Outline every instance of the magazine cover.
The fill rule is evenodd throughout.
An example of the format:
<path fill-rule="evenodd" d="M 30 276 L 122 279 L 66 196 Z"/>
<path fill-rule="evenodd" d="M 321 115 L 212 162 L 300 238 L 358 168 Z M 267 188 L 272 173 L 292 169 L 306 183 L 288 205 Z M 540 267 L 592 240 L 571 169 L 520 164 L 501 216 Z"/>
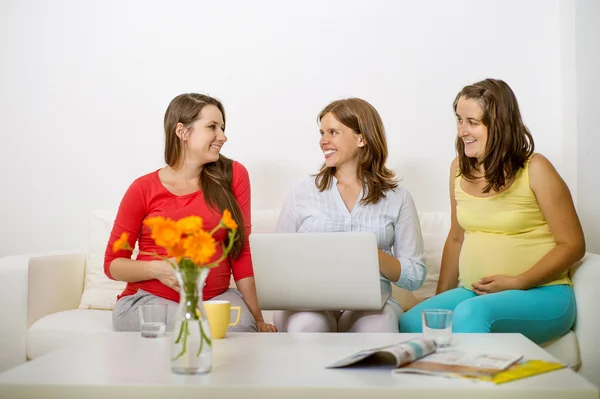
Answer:
<path fill-rule="evenodd" d="M 514 364 L 507 369 L 500 372 L 492 376 L 486 376 L 472 377 L 464 376 L 462 377 L 473 379 L 478 381 L 496 384 L 500 384 L 533 376 L 565 368 L 566 365 L 556 362 L 540 360 L 524 360 Z"/>
<path fill-rule="evenodd" d="M 405 373 L 420 374 L 453 378 L 461 378 L 495 384 L 499 384 L 548 372 L 561 369 L 567 366 L 560 363 L 540 360 L 525 360 L 521 354 L 513 353 L 488 353 L 472 352 L 450 348 L 438 349 L 434 340 L 423 337 L 417 338 L 382 347 L 359 351 L 331 364 L 326 368 L 389 366 L 393 373 Z"/>
<path fill-rule="evenodd" d="M 431 354 L 425 357 L 418 359 L 395 370 L 394 373 L 414 373 L 434 375 L 452 376 L 457 375 L 476 377 L 491 377 L 508 368 L 523 358 L 521 354 L 492 353 L 473 353 L 451 349 L 444 349 Z"/>
<path fill-rule="evenodd" d="M 389 365 L 397 367 L 405 365 L 437 351 L 435 341 L 423 337 L 413 339 L 388 346 L 360 351 L 342 359 L 326 367 L 333 368 L 344 367 L 352 365 Z"/>

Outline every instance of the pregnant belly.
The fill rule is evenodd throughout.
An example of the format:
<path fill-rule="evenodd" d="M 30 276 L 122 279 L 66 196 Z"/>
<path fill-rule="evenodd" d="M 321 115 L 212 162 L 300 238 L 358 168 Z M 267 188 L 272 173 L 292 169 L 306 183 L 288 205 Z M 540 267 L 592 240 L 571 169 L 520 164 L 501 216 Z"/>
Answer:
<path fill-rule="evenodd" d="M 531 268 L 547 253 L 556 245 L 551 237 L 539 237 L 533 238 L 525 234 L 508 235 L 476 232 L 478 233 L 466 233 L 459 259 L 459 284 L 465 288 L 472 289 L 472 284 L 482 278 L 498 274 L 512 276 L 517 276 Z"/>

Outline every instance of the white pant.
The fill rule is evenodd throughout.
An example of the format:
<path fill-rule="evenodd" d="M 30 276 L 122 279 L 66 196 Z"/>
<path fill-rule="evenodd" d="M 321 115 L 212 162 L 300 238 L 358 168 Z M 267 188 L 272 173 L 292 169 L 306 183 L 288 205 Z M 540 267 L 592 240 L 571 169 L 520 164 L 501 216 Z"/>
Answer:
<path fill-rule="evenodd" d="M 395 303 L 388 301 L 380 311 L 354 311 L 350 310 L 342 311 L 279 311 L 274 313 L 274 323 L 279 331 L 292 333 L 299 332 L 377 332 L 385 333 L 388 332 L 399 332 L 399 320 L 403 313 L 402 308 Z"/>

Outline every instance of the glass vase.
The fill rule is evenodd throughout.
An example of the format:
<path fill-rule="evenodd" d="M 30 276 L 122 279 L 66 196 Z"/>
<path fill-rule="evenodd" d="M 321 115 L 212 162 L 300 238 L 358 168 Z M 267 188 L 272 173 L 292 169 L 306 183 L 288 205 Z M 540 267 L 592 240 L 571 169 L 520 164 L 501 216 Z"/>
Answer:
<path fill-rule="evenodd" d="M 180 300 L 177 314 L 175 318 L 173 332 L 171 338 L 171 368 L 174 373 L 181 374 L 204 374 L 210 372 L 212 365 L 212 338 L 206 313 L 203 304 L 203 288 L 209 272 L 208 268 L 198 267 L 190 261 L 183 260 L 176 272 L 180 288 Z"/>

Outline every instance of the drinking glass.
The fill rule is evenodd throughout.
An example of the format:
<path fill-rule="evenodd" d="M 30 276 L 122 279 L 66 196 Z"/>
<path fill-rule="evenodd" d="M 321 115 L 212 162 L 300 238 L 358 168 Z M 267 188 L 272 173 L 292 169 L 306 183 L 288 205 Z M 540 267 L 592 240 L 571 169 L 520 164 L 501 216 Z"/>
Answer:
<path fill-rule="evenodd" d="M 438 348 L 442 348 L 450 346 L 452 334 L 452 316 L 453 314 L 451 310 L 441 309 L 431 309 L 422 311 L 422 328 L 424 336 L 435 341 Z"/>
<path fill-rule="evenodd" d="M 141 336 L 147 338 L 158 338 L 166 336 L 167 304 L 153 304 L 151 305 L 140 305 L 139 310 L 140 326 Z"/>

